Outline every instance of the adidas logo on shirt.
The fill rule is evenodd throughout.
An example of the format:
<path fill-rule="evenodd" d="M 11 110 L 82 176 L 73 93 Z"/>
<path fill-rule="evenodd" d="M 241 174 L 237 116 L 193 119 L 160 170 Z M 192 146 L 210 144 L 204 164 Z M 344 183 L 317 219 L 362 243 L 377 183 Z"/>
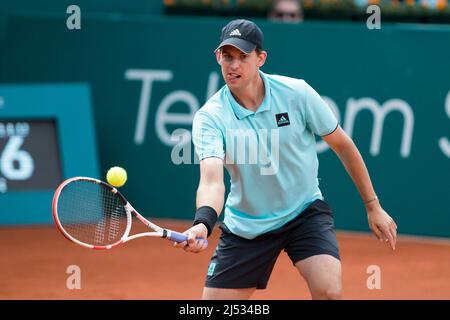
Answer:
<path fill-rule="evenodd" d="M 241 34 L 239 30 L 237 29 L 233 30 L 229 35 L 230 36 L 241 36 Z"/>
<path fill-rule="evenodd" d="M 280 127 L 290 125 L 290 122 L 289 118 L 288 113 L 282 113 L 280 114 L 276 114 L 276 116 L 277 126 Z"/>

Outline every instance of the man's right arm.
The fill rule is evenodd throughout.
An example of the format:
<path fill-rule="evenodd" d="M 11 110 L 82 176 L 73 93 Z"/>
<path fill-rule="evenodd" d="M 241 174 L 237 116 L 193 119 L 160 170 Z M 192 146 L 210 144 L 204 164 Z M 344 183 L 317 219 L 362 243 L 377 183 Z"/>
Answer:
<path fill-rule="evenodd" d="M 197 209 L 206 206 L 213 208 L 217 214 L 219 216 L 223 208 L 225 191 L 223 171 L 223 160 L 216 157 L 209 157 L 200 161 L 200 182 L 197 190 L 196 205 Z M 205 224 L 199 223 L 184 232 L 188 237 L 188 242 L 186 242 L 175 244 L 176 247 L 181 248 L 188 252 L 198 253 L 206 249 L 205 243 L 201 241 L 195 240 L 198 237 L 207 239 L 208 230 Z"/>
<path fill-rule="evenodd" d="M 200 182 L 197 190 L 196 205 L 197 209 L 203 206 L 209 206 L 213 208 L 219 216 L 223 208 L 225 191 L 223 171 L 223 160 L 216 157 L 210 157 L 200 161 Z"/>

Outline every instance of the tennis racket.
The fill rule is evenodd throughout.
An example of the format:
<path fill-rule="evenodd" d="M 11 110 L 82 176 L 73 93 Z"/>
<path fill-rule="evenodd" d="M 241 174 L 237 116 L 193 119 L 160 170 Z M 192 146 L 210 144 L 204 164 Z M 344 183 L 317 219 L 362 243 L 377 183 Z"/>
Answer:
<path fill-rule="evenodd" d="M 118 190 L 105 182 L 96 179 L 85 177 L 75 177 L 66 180 L 58 186 L 53 198 L 52 211 L 54 220 L 57 227 L 66 238 L 75 243 L 91 249 L 110 249 L 133 239 L 146 236 L 165 238 L 172 241 L 179 242 L 187 241 L 187 236 L 171 230 L 162 228 L 151 222 L 138 213 Z M 132 214 L 153 231 L 130 235 L 132 220 Z M 206 238 L 201 240 L 207 243 Z"/>

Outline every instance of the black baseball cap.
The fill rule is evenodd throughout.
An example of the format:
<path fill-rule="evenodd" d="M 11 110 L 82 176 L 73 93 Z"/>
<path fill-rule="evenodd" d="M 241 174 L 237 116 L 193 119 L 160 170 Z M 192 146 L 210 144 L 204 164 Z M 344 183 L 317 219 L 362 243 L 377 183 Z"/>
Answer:
<path fill-rule="evenodd" d="M 221 43 L 216 49 L 217 50 L 226 45 L 231 45 L 248 54 L 257 48 L 262 49 L 263 47 L 263 34 L 260 28 L 253 22 L 248 20 L 243 19 L 231 20 L 225 27 L 223 27 L 220 39 Z"/>

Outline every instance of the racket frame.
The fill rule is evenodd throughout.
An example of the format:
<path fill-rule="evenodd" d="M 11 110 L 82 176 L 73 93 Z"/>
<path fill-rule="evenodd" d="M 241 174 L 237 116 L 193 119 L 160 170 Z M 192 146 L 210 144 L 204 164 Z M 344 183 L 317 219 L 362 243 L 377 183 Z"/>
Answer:
<path fill-rule="evenodd" d="M 171 230 L 162 228 L 148 220 L 138 213 L 118 190 L 112 186 L 100 180 L 92 178 L 79 176 L 77 177 L 69 178 L 61 183 L 56 190 L 52 202 L 52 213 L 55 224 L 60 232 L 62 233 L 65 238 L 81 246 L 96 250 L 104 250 L 113 248 L 130 240 L 145 236 L 165 238 L 179 242 L 185 241 L 187 240 L 187 236 Z M 126 229 L 123 235 L 119 240 L 112 244 L 104 246 L 94 245 L 82 242 L 70 235 L 65 229 L 59 219 L 58 214 L 58 199 L 65 186 L 75 181 L 87 181 L 101 185 L 105 187 L 118 196 L 126 211 L 127 223 Z M 132 224 L 132 214 L 144 224 L 155 231 L 149 232 L 140 233 L 129 236 Z"/>

